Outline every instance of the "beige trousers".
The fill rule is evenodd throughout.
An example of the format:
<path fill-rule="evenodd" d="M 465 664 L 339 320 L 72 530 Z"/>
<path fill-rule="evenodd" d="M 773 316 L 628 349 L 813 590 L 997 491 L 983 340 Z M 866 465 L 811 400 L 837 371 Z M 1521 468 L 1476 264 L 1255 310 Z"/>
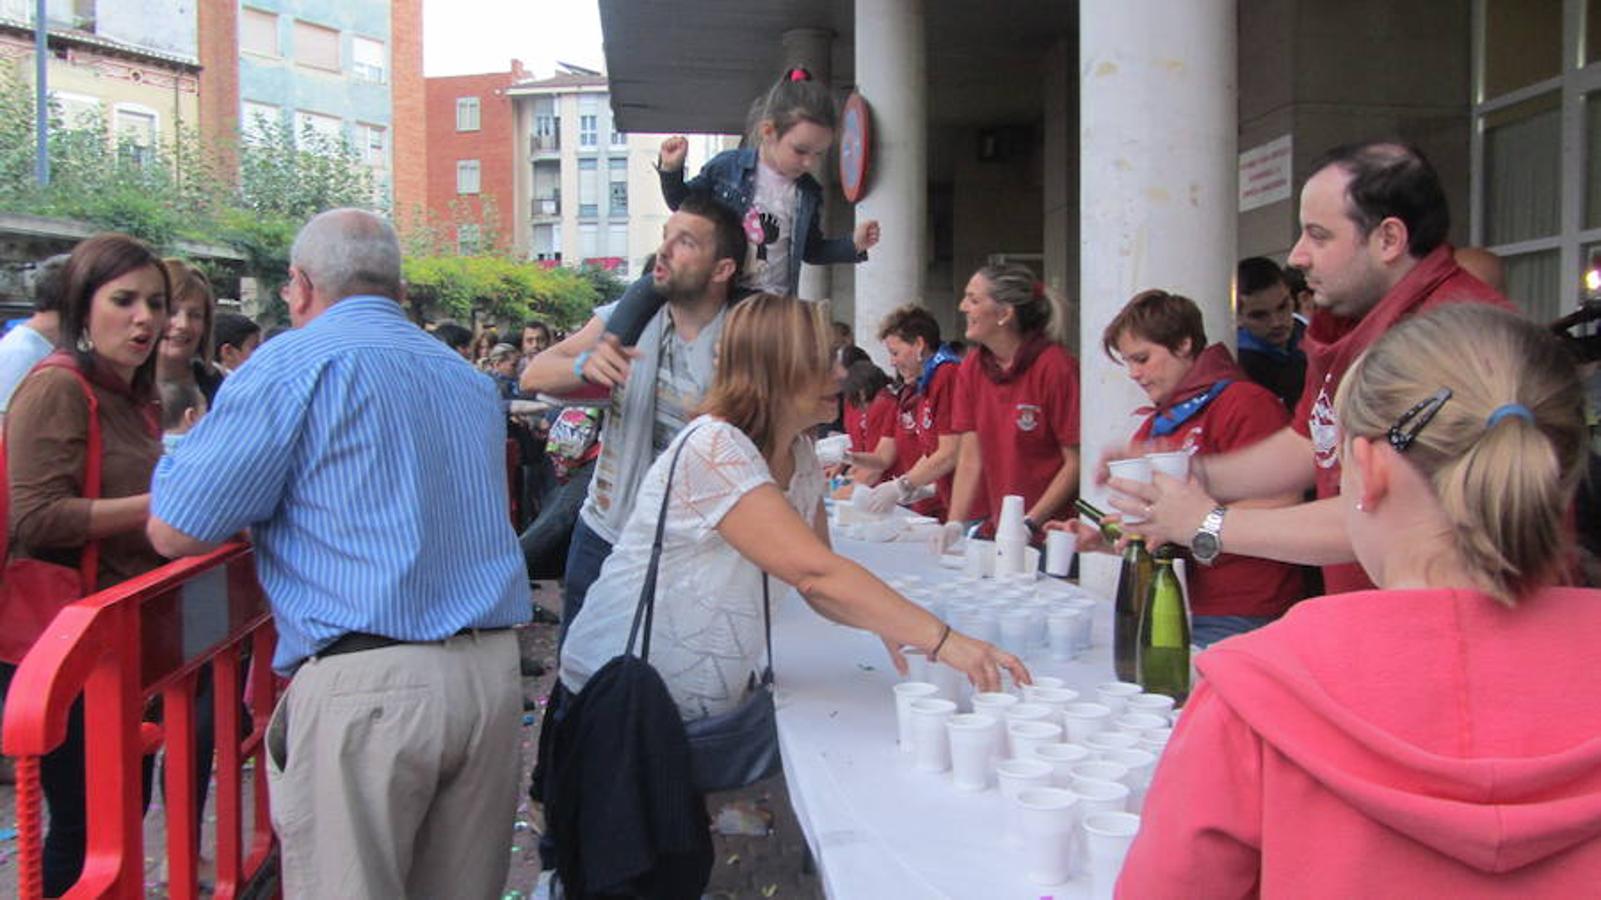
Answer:
<path fill-rule="evenodd" d="M 509 630 L 456 636 L 440 643 L 406 644 L 309 660 L 301 666 L 274 713 L 267 734 L 271 817 L 281 845 L 283 887 L 286 898 L 500 898 L 507 875 L 520 776 L 519 731 L 521 716 L 519 656 L 515 634 Z"/>

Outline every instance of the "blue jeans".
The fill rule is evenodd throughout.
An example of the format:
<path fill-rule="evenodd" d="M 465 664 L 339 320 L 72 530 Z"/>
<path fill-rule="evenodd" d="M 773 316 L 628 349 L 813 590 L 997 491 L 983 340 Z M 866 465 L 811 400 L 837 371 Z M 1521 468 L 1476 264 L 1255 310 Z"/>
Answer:
<path fill-rule="evenodd" d="M 1192 623 L 1192 643 L 1203 649 L 1227 637 L 1251 631 L 1266 625 L 1275 620 L 1271 617 L 1239 616 L 1216 615 L 1218 616 L 1194 616 Z"/>
<path fill-rule="evenodd" d="M 612 550 L 612 545 L 586 524 L 580 515 L 573 529 L 569 545 L 563 587 L 563 605 L 561 626 L 558 638 L 558 660 L 560 648 L 571 625 L 581 609 L 589 588 L 597 578 L 604 562 Z"/>

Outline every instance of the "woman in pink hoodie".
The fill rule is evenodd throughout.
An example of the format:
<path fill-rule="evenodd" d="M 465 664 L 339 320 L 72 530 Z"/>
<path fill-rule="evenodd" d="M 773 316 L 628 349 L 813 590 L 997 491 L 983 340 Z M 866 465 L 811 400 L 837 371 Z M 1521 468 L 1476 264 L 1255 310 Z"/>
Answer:
<path fill-rule="evenodd" d="M 1601 697 L 1594 668 L 1601 639 L 1601 591 L 1562 587 L 1571 534 L 1564 522 L 1585 460 L 1587 436 L 1578 374 L 1554 339 L 1522 318 L 1484 306 L 1456 305 L 1410 320 L 1382 337 L 1352 368 L 1335 400 L 1344 443 L 1341 499 L 1355 556 L 1380 589 L 1303 601 L 1278 622 L 1205 651 L 1196 662 L 1203 679 L 1189 701 L 1154 779 L 1141 828 L 1118 883 L 1118 896 L 1127 898 L 1445 896 L 1452 898 L 1594 896 L 1601 890 Z"/>

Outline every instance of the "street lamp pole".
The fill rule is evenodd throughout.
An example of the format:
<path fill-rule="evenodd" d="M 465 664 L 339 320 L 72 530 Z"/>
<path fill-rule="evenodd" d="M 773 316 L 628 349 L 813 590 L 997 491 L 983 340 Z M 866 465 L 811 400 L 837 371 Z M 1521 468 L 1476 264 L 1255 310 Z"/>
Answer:
<path fill-rule="evenodd" d="M 35 36 L 36 54 L 36 147 L 35 173 L 36 183 L 41 187 L 48 186 L 50 178 L 50 165 L 48 153 L 48 91 L 47 78 L 48 54 L 47 27 L 47 0 L 36 0 Z"/>

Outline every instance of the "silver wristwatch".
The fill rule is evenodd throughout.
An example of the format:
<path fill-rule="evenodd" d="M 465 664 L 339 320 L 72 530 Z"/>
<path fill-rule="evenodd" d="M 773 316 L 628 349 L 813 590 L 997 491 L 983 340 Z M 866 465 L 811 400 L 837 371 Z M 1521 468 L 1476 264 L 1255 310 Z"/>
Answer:
<path fill-rule="evenodd" d="M 1222 552 L 1221 531 L 1225 514 L 1227 510 L 1227 506 L 1219 506 L 1209 512 L 1192 538 L 1191 545 L 1191 555 L 1196 561 L 1211 566 Z"/>

